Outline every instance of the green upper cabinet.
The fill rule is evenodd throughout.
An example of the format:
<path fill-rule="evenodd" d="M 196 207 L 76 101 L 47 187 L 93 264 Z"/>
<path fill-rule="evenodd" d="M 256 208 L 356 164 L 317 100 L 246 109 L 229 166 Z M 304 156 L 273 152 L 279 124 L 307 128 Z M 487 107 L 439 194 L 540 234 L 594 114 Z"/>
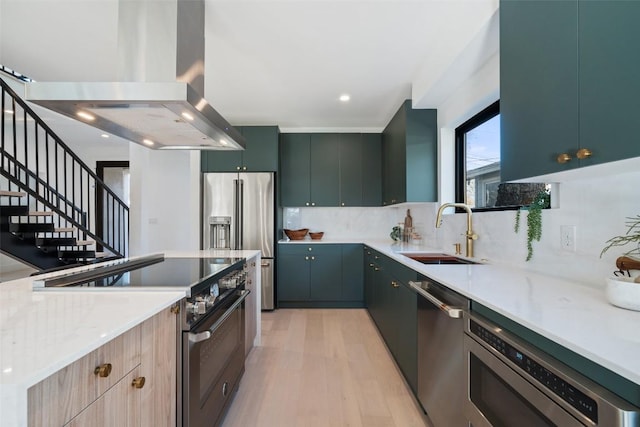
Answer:
<path fill-rule="evenodd" d="M 382 134 L 382 154 L 383 182 L 382 187 L 383 205 L 387 205 L 406 202 L 437 202 L 437 111 L 433 109 L 412 109 L 411 100 L 406 100 L 388 124 Z"/>
<path fill-rule="evenodd" d="M 640 36 L 637 19 L 640 14 L 640 2 L 628 1 L 598 1 L 582 0 L 548 1 L 530 0 L 512 1 L 502 0 L 500 4 L 500 99 L 501 121 L 501 177 L 503 181 L 523 179 L 603 162 L 640 156 L 640 145 L 627 140 L 634 132 L 634 120 L 640 112 L 640 87 L 635 80 L 640 64 L 640 54 L 634 45 Z"/>
<path fill-rule="evenodd" d="M 578 124 L 577 71 L 577 1 L 559 1 L 555 2 L 532 0 L 504 1 L 500 1 L 500 79 L 501 147 L 501 179 L 505 181 L 553 172 L 571 167 L 575 163 L 559 164 L 556 159 L 560 153 L 575 153 L 578 143 L 577 134 Z"/>
<path fill-rule="evenodd" d="M 310 134 L 282 134 L 280 150 L 281 190 L 281 204 L 288 207 L 301 206 L 380 206 L 381 196 L 381 143 L 379 134 L 365 134 L 314 133 Z"/>
<path fill-rule="evenodd" d="M 640 156 L 640 144 L 636 139 L 637 126 L 636 121 L 640 115 L 640 85 L 638 81 L 640 66 L 640 51 L 637 44 L 640 39 L 640 2 L 623 0 L 611 1 L 580 1 L 578 6 L 579 62 L 579 76 L 580 146 L 592 150 L 592 156 L 581 161 L 581 165 L 586 165 L 611 161 Z"/>
<path fill-rule="evenodd" d="M 282 206 L 337 206 L 339 198 L 339 181 L 338 174 L 339 166 L 336 160 L 338 151 L 338 140 L 335 134 L 283 134 L 281 140 L 281 148 L 280 152 L 281 162 L 281 200 Z"/>
<path fill-rule="evenodd" d="M 331 134 L 319 133 L 317 134 L 311 134 L 310 163 L 310 193 L 309 202 L 311 206 L 338 206 L 339 200 L 339 162 L 337 161 L 339 150 L 339 134 Z"/>
<path fill-rule="evenodd" d="M 382 183 L 381 172 L 381 134 L 340 134 L 339 145 L 339 158 L 340 168 L 339 172 L 340 190 L 340 206 L 381 206 L 381 187 Z"/>
<path fill-rule="evenodd" d="M 288 134 L 286 133 L 281 135 L 280 152 L 280 189 L 281 205 L 289 207 L 300 206 L 308 206 L 310 199 L 310 134 Z"/>
<path fill-rule="evenodd" d="M 278 171 L 278 160 L 279 130 L 277 126 L 244 126 L 242 127 L 236 127 L 244 137 L 246 142 L 245 150 L 229 151 L 202 151 L 202 172 L 274 172 Z"/>
<path fill-rule="evenodd" d="M 361 206 L 382 206 L 382 135 L 378 133 L 367 133 L 362 135 L 362 201 Z"/>

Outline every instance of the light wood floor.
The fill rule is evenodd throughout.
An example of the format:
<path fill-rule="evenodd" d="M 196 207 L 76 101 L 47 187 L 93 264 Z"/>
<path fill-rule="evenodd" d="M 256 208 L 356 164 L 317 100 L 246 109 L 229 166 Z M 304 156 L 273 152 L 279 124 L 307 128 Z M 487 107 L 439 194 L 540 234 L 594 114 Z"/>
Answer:
<path fill-rule="evenodd" d="M 246 370 L 238 391 L 222 427 L 309 427 L 313 426 L 428 427 L 429 423 L 399 371 L 365 309 L 281 309 L 273 312 L 262 312 L 262 346 L 253 348 L 246 362 Z"/>

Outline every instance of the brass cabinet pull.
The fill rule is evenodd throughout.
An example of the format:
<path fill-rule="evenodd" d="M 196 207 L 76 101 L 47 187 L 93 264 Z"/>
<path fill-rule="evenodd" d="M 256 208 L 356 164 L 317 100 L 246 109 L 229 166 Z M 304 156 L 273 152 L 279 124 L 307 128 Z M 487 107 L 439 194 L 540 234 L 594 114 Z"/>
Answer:
<path fill-rule="evenodd" d="M 311 260 L 315 260 L 315 257 L 313 256 L 311 256 Z"/>
<path fill-rule="evenodd" d="M 369 267 L 374 267 L 374 264 L 373 263 L 369 263 Z"/>
<path fill-rule="evenodd" d="M 561 153 L 563 154 L 558 155 L 556 160 L 557 160 L 558 163 L 563 164 L 568 162 L 571 160 L 571 156 L 570 155 L 566 153 Z"/>
<path fill-rule="evenodd" d="M 312 251 L 313 248 L 312 247 L 308 247 L 308 251 Z"/>
<path fill-rule="evenodd" d="M 345 206 L 345 203 L 343 202 L 342 201 L 341 206 Z"/>
<path fill-rule="evenodd" d="M 399 288 L 400 286 L 396 281 L 392 281 L 391 284 L 392 287 L 395 288 Z"/>
<path fill-rule="evenodd" d="M 247 169 L 246 165 L 245 167 L 244 165 L 242 169 L 246 171 Z"/>
<path fill-rule="evenodd" d="M 377 266 L 376 268 L 375 266 L 374 271 L 379 271 L 380 270 Z"/>
<path fill-rule="evenodd" d="M 309 260 L 309 256 L 305 256 L 305 260 Z"/>
<path fill-rule="evenodd" d="M 375 257 L 374 255 L 374 259 L 376 259 L 376 260 L 380 258 L 380 257 L 376 255 Z"/>
<path fill-rule="evenodd" d="M 311 206 L 315 206 L 315 202 L 313 202 L 312 201 Z"/>
<path fill-rule="evenodd" d="M 586 148 L 581 148 L 583 149 L 578 150 L 576 154 L 576 156 L 577 158 L 582 160 L 591 157 L 592 153 L 592 151 Z"/>
<path fill-rule="evenodd" d="M 306 202 L 306 206 L 309 206 L 311 204 L 308 202 Z"/>
<path fill-rule="evenodd" d="M 132 382 L 132 386 L 135 388 L 140 389 L 144 387 L 146 381 L 145 377 L 136 377 Z"/>
<path fill-rule="evenodd" d="M 241 169 L 240 166 L 237 166 L 236 169 L 237 170 L 239 171 Z"/>
<path fill-rule="evenodd" d="M 109 376 L 112 370 L 112 366 L 110 363 L 106 363 L 96 367 L 94 370 L 94 374 L 97 375 L 102 378 L 105 378 Z"/>

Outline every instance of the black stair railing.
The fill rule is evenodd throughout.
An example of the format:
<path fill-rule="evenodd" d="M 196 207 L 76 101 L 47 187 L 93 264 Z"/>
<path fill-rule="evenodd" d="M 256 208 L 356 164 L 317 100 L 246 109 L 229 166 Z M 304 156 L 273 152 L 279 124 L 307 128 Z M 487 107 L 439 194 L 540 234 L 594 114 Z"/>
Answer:
<path fill-rule="evenodd" d="M 10 187 L 28 193 L 33 210 L 48 210 L 55 213 L 56 228 L 76 228 L 80 234 L 76 237 L 84 240 L 91 239 L 113 256 L 126 256 L 128 252 L 129 220 L 129 208 L 49 127 L 11 88 L 4 80 L 0 78 L 1 93 L 0 136 L 0 173 L 10 183 Z M 103 232 L 99 237 L 96 233 L 96 194 L 102 194 L 103 218 Z"/>

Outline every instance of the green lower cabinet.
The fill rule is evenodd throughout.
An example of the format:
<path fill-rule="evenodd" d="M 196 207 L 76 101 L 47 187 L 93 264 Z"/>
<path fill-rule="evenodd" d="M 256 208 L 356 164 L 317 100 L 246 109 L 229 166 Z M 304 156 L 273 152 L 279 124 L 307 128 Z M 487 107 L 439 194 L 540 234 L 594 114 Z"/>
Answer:
<path fill-rule="evenodd" d="M 354 307 L 364 307 L 362 260 L 362 252 L 361 245 L 319 244 L 280 244 L 278 250 L 278 307 L 285 308 L 323 307 L 327 308 Z M 354 268 L 353 263 L 357 263 L 358 268 Z"/>
<path fill-rule="evenodd" d="M 380 332 L 395 360 L 413 391 L 417 394 L 417 295 L 408 285 L 408 280 L 414 280 L 417 273 L 399 263 L 372 250 L 367 250 L 364 255 L 369 263 L 365 263 L 365 298 L 368 310 Z M 397 277 L 401 276 L 403 280 Z"/>
<path fill-rule="evenodd" d="M 373 293 L 374 289 L 373 282 L 375 274 L 374 251 L 366 246 L 363 246 L 363 264 L 364 286 L 364 299 L 365 305 L 371 313 L 371 307 L 373 303 Z"/>
<path fill-rule="evenodd" d="M 344 301 L 363 302 L 364 298 L 364 281 L 362 265 L 363 263 L 363 256 L 362 245 L 356 244 L 343 244 L 342 247 L 342 288 L 341 299 Z"/>
<path fill-rule="evenodd" d="M 398 288 L 394 288 L 395 294 L 393 299 L 394 303 L 393 321 L 395 338 L 395 348 L 391 350 L 400 368 L 413 391 L 417 394 L 417 303 L 417 294 L 406 283 L 400 283 Z"/>
<path fill-rule="evenodd" d="M 342 259 L 341 248 L 333 246 L 328 248 L 322 247 L 317 247 L 310 253 L 308 262 L 309 266 L 310 284 L 309 300 L 322 302 L 341 301 L 342 287 L 341 273 Z"/>

